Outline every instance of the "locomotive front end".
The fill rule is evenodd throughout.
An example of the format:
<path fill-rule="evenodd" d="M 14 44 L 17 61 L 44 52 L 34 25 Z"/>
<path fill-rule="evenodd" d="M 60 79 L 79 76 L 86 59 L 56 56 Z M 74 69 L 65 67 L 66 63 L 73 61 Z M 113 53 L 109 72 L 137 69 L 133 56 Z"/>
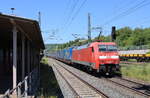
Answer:
<path fill-rule="evenodd" d="M 107 75 L 113 74 L 117 72 L 120 72 L 119 60 L 120 62 L 119 56 L 117 51 L 117 47 L 115 43 L 101 43 L 103 44 L 99 44 L 98 47 L 98 55 L 99 67 L 99 71 L 106 74 Z"/>

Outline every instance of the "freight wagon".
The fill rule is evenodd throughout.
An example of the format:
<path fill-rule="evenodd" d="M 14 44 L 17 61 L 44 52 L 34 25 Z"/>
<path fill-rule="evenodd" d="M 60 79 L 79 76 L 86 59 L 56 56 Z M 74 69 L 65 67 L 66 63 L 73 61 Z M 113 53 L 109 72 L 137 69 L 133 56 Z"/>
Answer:
<path fill-rule="evenodd" d="M 146 49 L 144 50 L 133 50 L 119 51 L 120 60 L 121 59 L 123 61 L 127 61 L 129 59 L 134 59 L 138 61 L 136 62 L 150 62 L 150 49 Z"/>

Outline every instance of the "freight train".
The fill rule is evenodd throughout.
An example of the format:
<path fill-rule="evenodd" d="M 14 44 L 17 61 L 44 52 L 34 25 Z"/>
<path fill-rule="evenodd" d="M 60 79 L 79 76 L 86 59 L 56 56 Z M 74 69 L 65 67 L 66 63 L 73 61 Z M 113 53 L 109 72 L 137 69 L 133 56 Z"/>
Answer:
<path fill-rule="evenodd" d="M 150 62 L 150 49 L 143 49 L 139 50 L 123 50 L 121 51 L 120 49 L 119 53 L 120 59 L 122 61 L 128 61 L 129 59 L 133 59 L 137 61 L 138 62 Z"/>
<path fill-rule="evenodd" d="M 85 45 L 73 47 L 54 52 L 55 53 L 50 53 L 49 56 L 56 59 L 60 60 L 64 62 L 80 64 L 82 66 L 84 66 L 92 70 L 93 71 L 97 72 L 102 74 L 109 75 L 113 74 L 117 72 L 120 72 L 120 68 L 119 61 L 120 63 L 119 56 L 119 55 L 117 51 L 117 47 L 115 43 L 113 42 L 93 42 Z"/>

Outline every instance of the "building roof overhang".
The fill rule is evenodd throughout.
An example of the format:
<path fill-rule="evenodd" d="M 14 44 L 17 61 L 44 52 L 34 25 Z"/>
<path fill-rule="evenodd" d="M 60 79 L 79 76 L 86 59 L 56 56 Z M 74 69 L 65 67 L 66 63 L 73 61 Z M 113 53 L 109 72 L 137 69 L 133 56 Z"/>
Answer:
<path fill-rule="evenodd" d="M 19 32 L 23 33 L 32 43 L 34 43 L 35 46 L 43 50 L 44 49 L 45 49 L 44 43 L 41 32 L 40 27 L 37 21 L 35 20 L 28 19 L 19 17 L 13 16 L 8 15 L 0 14 L 0 33 L 7 33 L 12 32 L 14 26 L 16 26 L 16 27 L 18 31 Z"/>

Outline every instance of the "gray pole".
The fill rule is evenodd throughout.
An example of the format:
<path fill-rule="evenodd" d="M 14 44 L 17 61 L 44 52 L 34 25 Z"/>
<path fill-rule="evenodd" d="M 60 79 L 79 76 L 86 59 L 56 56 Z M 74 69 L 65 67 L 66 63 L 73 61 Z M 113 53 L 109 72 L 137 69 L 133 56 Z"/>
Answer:
<path fill-rule="evenodd" d="M 38 12 L 39 16 L 38 19 L 40 27 L 41 27 L 41 12 Z"/>
<path fill-rule="evenodd" d="M 88 40 L 91 41 L 91 20 L 90 13 L 88 13 Z"/>
<path fill-rule="evenodd" d="M 16 27 L 13 27 L 13 87 L 14 89 L 17 85 L 17 31 Z M 14 93 L 16 94 L 16 89 Z"/>
<path fill-rule="evenodd" d="M 13 16 L 14 14 L 14 12 L 15 8 L 11 8 L 12 14 Z"/>

